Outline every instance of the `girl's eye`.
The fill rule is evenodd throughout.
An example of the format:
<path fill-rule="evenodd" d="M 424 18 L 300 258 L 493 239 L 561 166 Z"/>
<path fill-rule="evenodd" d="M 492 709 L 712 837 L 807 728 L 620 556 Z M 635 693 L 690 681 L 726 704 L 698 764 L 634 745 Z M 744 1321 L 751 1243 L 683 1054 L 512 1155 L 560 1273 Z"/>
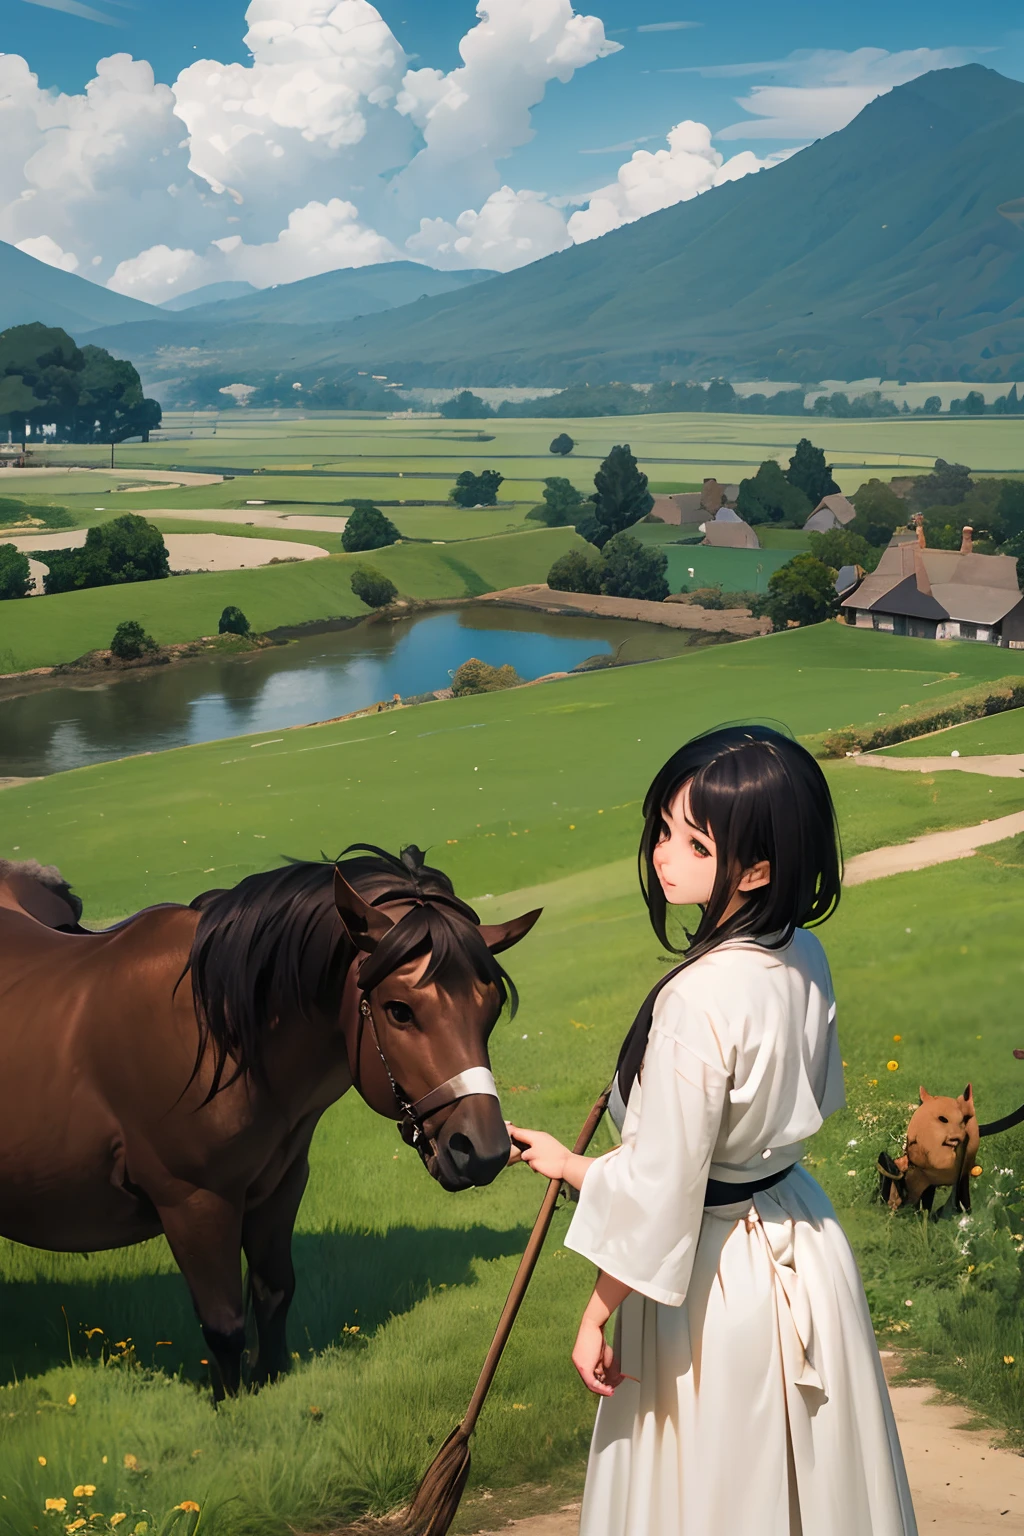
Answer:
<path fill-rule="evenodd" d="M 385 1004 L 385 1011 L 392 1022 L 399 1026 L 408 1026 L 414 1022 L 414 1015 L 412 1011 L 406 1004 L 396 1001 L 391 1001 Z"/>
<path fill-rule="evenodd" d="M 711 856 L 709 849 L 695 838 L 691 838 L 691 846 L 699 858 L 706 858 Z"/>

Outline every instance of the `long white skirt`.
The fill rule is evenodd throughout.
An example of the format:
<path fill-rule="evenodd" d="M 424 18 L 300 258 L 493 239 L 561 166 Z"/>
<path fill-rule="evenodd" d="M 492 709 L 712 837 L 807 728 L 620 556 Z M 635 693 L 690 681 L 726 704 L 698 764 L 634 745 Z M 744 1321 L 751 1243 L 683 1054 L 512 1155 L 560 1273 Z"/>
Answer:
<path fill-rule="evenodd" d="M 617 1333 L 622 1371 L 632 1377 L 599 1404 L 581 1517 L 581 1536 L 916 1536 L 917 1528 L 893 1415 L 856 1261 L 829 1201 L 816 1181 L 799 1166 L 779 1184 L 747 1203 L 705 1210 L 688 1297 L 677 1309 L 631 1294 L 621 1308 Z"/>

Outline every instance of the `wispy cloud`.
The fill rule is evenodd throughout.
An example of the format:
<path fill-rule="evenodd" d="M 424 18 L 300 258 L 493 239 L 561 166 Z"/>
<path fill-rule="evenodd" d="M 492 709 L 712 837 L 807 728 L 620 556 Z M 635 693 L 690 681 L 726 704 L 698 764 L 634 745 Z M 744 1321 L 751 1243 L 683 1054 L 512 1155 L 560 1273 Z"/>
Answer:
<path fill-rule="evenodd" d="M 703 23 L 687 20 L 674 20 L 641 25 L 636 28 L 638 33 L 657 33 L 695 29 L 701 27 Z"/>
<path fill-rule="evenodd" d="M 578 153 L 586 155 L 599 155 L 634 151 L 639 146 L 654 139 L 658 135 L 645 135 L 608 146 L 593 148 L 581 149 Z"/>
<path fill-rule="evenodd" d="M 24 0 L 24 3 L 35 5 L 97 23 L 115 27 L 122 24 L 118 19 L 100 12 L 78 0 Z M 119 0 L 113 0 L 114 4 Z"/>

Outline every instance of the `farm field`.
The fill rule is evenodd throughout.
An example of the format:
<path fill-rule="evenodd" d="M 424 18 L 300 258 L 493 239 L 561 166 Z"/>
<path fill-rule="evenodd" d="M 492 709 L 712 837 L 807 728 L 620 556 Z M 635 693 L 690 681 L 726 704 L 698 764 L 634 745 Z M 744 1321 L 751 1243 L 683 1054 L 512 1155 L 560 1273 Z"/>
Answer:
<path fill-rule="evenodd" d="M 0 855 L 58 861 L 85 898 L 88 918 L 114 917 L 154 899 L 182 899 L 293 854 L 314 858 L 356 839 L 420 842 L 489 919 L 543 903 L 545 918 L 508 962 L 523 999 L 518 1019 L 498 1025 L 492 1056 L 511 1116 L 571 1136 L 608 1076 L 623 1029 L 665 962 L 645 920 L 632 866 L 642 794 L 653 771 L 684 735 L 720 720 L 772 713 L 803 734 L 859 721 L 1004 672 L 1008 655 L 980 646 L 905 640 L 828 625 L 626 670 L 591 674 L 549 685 L 85 769 L 3 792 Z M 201 1343 L 182 1284 L 161 1242 L 84 1259 L 1 1245 L 0 1370 L 9 1383 L 0 1400 L 0 1533 L 20 1536 L 36 1523 L 44 1500 L 94 1482 L 96 1509 L 146 1507 L 158 1520 L 183 1498 L 199 1501 L 213 1536 L 307 1528 L 402 1498 L 462 1410 L 542 1190 L 523 1169 L 455 1200 L 432 1185 L 389 1125 L 348 1097 L 323 1120 L 296 1244 L 300 1284 L 291 1331 L 298 1364 L 289 1380 L 214 1414 L 189 1382 L 202 1379 Z M 1019 839 L 955 864 L 854 888 L 822 933 L 835 971 L 850 1108 L 830 1121 L 808 1152 L 857 1246 L 881 1337 L 928 1350 L 931 1368 L 1001 1423 L 1024 1428 L 1024 1393 L 1001 1355 L 1024 1356 L 1021 1310 L 997 1311 L 991 1265 L 968 1272 L 967 1240 L 955 1224 L 924 1229 L 915 1217 L 893 1221 L 872 1202 L 874 1157 L 902 1128 L 919 1082 L 947 1091 L 972 1079 L 983 1116 L 1000 1114 L 1024 1097 L 1024 1072 L 1018 1063 L 1024 851 Z M 593 1411 L 567 1359 L 590 1268 L 560 1247 L 566 1215 L 560 1215 L 474 1445 L 475 1487 L 575 1477 Z M 829 764 L 847 854 L 1022 808 L 1024 786 L 959 774 L 899 775 Z M 1019 1133 L 983 1149 L 986 1175 L 976 1183 L 979 1239 L 1007 1266 L 988 1202 L 1024 1151 Z M 105 1342 L 114 1364 L 88 1364 Z"/>
<path fill-rule="evenodd" d="M 224 606 L 240 606 L 257 632 L 338 617 L 364 617 L 368 611 L 350 589 L 351 573 L 358 564 L 369 564 L 390 576 L 402 594 L 415 598 L 467 597 L 508 586 L 543 580 L 553 560 L 578 541 L 573 529 L 552 529 L 476 540 L 454 551 L 426 545 L 400 544 L 364 555 L 339 554 L 309 562 L 92 589 L 0 605 L 0 671 L 12 672 L 69 661 L 89 650 L 107 646 L 118 623 L 127 617 L 137 620 L 161 645 L 182 642 L 213 633 Z"/>
<path fill-rule="evenodd" d="M 932 735 L 884 749 L 883 755 L 906 757 L 940 755 L 957 750 L 962 757 L 1000 753 L 1024 753 L 1024 709 L 1017 709 L 991 716 L 985 719 L 966 723 Z"/>

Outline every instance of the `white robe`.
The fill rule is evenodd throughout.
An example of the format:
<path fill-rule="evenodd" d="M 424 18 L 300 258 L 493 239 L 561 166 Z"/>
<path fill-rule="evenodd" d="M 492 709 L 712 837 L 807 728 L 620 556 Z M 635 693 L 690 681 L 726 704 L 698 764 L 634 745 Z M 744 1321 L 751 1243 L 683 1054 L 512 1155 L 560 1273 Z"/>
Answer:
<path fill-rule="evenodd" d="M 631 1377 L 599 1404 L 581 1518 L 581 1536 L 916 1536 L 917 1529 L 898 1438 L 856 1261 L 826 1195 L 801 1166 L 750 1201 L 704 1210 L 706 1180 L 751 1183 L 800 1160 L 803 1141 L 845 1102 L 829 965 L 815 935 L 799 929 L 786 949 L 732 943 L 702 958 L 665 986 L 656 1003 L 642 1075 L 629 1094 L 619 1147 L 593 1163 L 587 1175 L 565 1244 L 632 1289 L 616 1323 L 621 1370 Z"/>

